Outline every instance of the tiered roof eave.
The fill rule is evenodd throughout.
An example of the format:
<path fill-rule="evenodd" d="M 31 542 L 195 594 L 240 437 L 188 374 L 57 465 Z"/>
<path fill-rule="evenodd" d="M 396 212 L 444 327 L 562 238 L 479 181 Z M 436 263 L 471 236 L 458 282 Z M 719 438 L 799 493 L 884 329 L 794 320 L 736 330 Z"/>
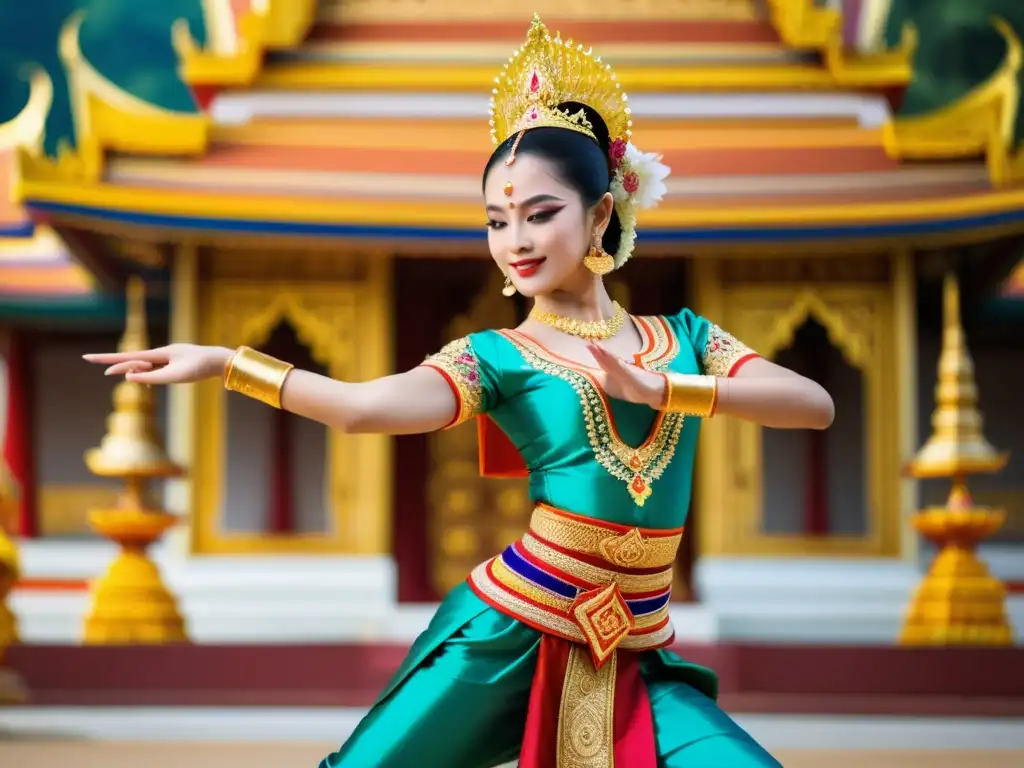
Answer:
<path fill-rule="evenodd" d="M 374 243 L 387 250 L 430 245 L 484 251 L 474 172 L 433 170 L 438 160 L 466 169 L 486 152 L 485 143 L 455 142 L 452 156 L 440 156 L 436 132 L 470 132 L 468 123 L 453 118 L 410 133 L 401 121 L 349 121 L 330 148 L 303 140 L 309 128 L 277 121 L 275 126 L 217 127 L 207 113 L 181 113 L 156 108 L 124 93 L 92 68 L 77 46 L 77 21 L 71 20 L 62 34 L 61 48 L 76 109 L 77 146 L 50 159 L 34 146 L 18 149 L 16 194 L 36 219 L 153 242 L 247 240 L 336 244 L 338 239 Z M 878 250 L 913 243 L 937 246 L 976 241 L 1024 229 L 1024 164 L 1005 128 L 1016 118 L 1021 44 L 1011 29 L 999 26 L 1008 44 L 1006 62 L 989 81 L 936 115 L 869 126 L 778 126 L 777 121 L 747 122 L 712 132 L 681 120 L 652 120 L 644 130 L 675 164 L 679 185 L 664 205 L 641 219 L 641 252 L 777 251 L 780 246 L 822 251 L 842 240 L 844 249 Z M 175 34 L 185 80 L 195 89 L 239 90 L 281 82 L 288 64 L 265 62 L 266 54 L 299 46 L 315 20 L 315 0 L 269 0 L 263 11 L 243 16 L 236 25 L 239 37 L 230 53 L 201 49 L 178 27 Z M 906 86 L 914 35 L 908 33 L 900 50 L 872 56 L 850 56 L 842 48 L 839 13 L 805 0 L 771 0 L 772 22 L 784 44 L 820 54 L 817 63 L 799 65 L 841 92 Z M 747 158 L 752 162 L 745 178 L 774 174 L 792 151 L 819 151 L 836 179 L 877 174 L 887 187 L 901 169 L 928 176 L 935 183 L 909 183 L 910 176 L 900 176 L 903 191 L 918 186 L 922 194 L 874 195 L 868 184 L 860 197 L 830 198 L 813 193 L 822 179 L 806 179 L 806 192 L 759 201 L 742 195 L 700 195 L 694 152 L 730 154 L 731 174 Z M 743 73 L 720 71 L 720 85 L 703 70 L 703 90 L 798 89 L 795 80 L 776 79 L 784 68 L 765 65 Z M 618 69 L 628 90 L 679 93 L 697 90 L 682 66 L 644 81 L 642 67 Z M 386 91 L 405 81 L 386 80 L 401 68 L 362 69 L 359 88 Z M 407 77 L 423 77 L 422 88 L 439 94 L 471 85 L 428 78 L 408 67 Z M 394 158 L 396 167 L 357 168 L 351 162 L 369 156 Z M 934 173 L 945 161 L 978 158 L 978 163 Z M 316 196 L 314 183 L 297 194 L 300 177 L 336 191 Z M 255 155 L 276 157 L 273 169 L 252 164 Z M 737 145 L 742 129 L 748 151 Z"/>

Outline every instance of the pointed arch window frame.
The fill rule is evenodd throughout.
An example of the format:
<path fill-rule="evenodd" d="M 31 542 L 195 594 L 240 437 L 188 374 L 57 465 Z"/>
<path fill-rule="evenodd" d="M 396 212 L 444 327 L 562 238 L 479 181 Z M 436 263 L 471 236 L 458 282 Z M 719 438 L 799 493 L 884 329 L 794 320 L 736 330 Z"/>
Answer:
<path fill-rule="evenodd" d="M 192 487 L 192 551 L 197 554 L 279 554 L 300 553 L 378 555 L 390 552 L 391 494 L 391 458 L 389 437 L 380 435 L 348 435 L 328 430 L 326 455 L 329 526 L 327 531 L 271 536 L 263 533 L 225 532 L 222 522 L 227 466 L 226 456 L 227 398 L 236 394 L 226 392 L 220 379 L 197 383 L 194 436 L 196 453 Z M 262 345 L 279 322 L 287 321 L 294 329 L 297 338 L 333 379 L 361 381 L 391 374 L 390 333 L 390 274 L 386 262 L 369 259 L 365 279 L 322 281 L 240 280 L 215 277 L 205 281 L 200 290 L 201 343 L 230 347 Z"/>
<path fill-rule="evenodd" d="M 900 555 L 900 466 L 898 400 L 891 394 L 897 374 L 893 286 L 889 283 L 790 283 L 721 285 L 713 281 L 703 287 L 701 311 L 769 359 L 791 344 L 798 329 L 811 316 L 825 328 L 830 342 L 851 366 L 862 373 L 865 404 L 866 533 L 862 536 L 840 535 L 817 536 L 764 533 L 763 445 L 759 426 L 733 419 L 703 425 L 698 461 L 698 483 L 707 514 L 701 537 L 701 554 L 772 556 L 833 556 L 838 555 L 895 557 Z"/>

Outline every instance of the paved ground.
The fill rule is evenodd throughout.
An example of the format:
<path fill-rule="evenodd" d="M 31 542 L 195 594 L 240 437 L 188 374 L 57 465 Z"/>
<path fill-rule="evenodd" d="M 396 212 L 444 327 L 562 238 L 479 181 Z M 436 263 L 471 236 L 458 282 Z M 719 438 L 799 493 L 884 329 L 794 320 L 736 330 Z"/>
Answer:
<path fill-rule="evenodd" d="M 320 760 L 346 738 L 363 714 L 362 710 L 342 708 L 288 708 L 0 707 L 0 768 L 316 768 Z M 785 768 L 1024 768 L 1024 719 L 756 715 L 738 715 L 737 722 L 781 760 Z"/>
<path fill-rule="evenodd" d="M 318 761 L 334 747 L 328 744 L 289 745 L 267 744 L 220 744 L 67 742 L 63 743 L 2 740 L 0 744 L 0 766 L 7 768 L 51 768 L 58 766 L 85 768 L 316 768 Z M 827 751 L 787 750 L 776 753 L 785 768 L 1017 768 L 1024 766 L 1024 752 L 934 751 Z"/>

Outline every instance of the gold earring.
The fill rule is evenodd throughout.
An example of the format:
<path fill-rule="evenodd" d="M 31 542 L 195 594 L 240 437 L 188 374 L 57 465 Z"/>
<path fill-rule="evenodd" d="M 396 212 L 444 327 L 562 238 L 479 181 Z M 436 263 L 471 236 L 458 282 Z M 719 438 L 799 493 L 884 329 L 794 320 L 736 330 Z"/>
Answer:
<path fill-rule="evenodd" d="M 508 276 L 506 276 L 504 285 L 501 292 L 503 296 L 507 297 L 511 297 L 516 294 L 516 289 Z"/>
<path fill-rule="evenodd" d="M 593 273 L 600 276 L 605 275 L 613 271 L 615 265 L 613 257 L 605 252 L 601 246 L 599 240 L 595 237 L 595 242 L 591 247 L 588 253 L 583 260 L 584 266 Z"/>

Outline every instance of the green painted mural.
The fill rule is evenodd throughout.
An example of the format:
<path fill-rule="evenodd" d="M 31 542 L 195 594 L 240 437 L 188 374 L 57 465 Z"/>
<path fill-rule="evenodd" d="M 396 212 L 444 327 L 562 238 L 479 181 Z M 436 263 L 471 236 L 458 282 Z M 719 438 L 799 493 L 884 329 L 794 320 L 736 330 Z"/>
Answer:
<path fill-rule="evenodd" d="M 8 120 L 20 110 L 28 96 L 27 72 L 35 65 L 44 67 L 54 82 L 54 102 L 47 122 L 46 149 L 52 154 L 60 140 L 73 141 L 73 128 L 64 70 L 58 54 L 58 40 L 60 29 L 68 17 L 77 11 L 85 13 L 81 31 L 81 45 L 84 53 L 100 72 L 127 91 L 151 103 L 177 110 L 194 110 L 190 93 L 178 78 L 176 70 L 177 59 L 171 43 L 171 24 L 178 18 L 185 18 L 198 41 L 205 39 L 200 0 L 162 0 L 140 4 L 131 0 L 0 0 L 0 122 Z"/>

